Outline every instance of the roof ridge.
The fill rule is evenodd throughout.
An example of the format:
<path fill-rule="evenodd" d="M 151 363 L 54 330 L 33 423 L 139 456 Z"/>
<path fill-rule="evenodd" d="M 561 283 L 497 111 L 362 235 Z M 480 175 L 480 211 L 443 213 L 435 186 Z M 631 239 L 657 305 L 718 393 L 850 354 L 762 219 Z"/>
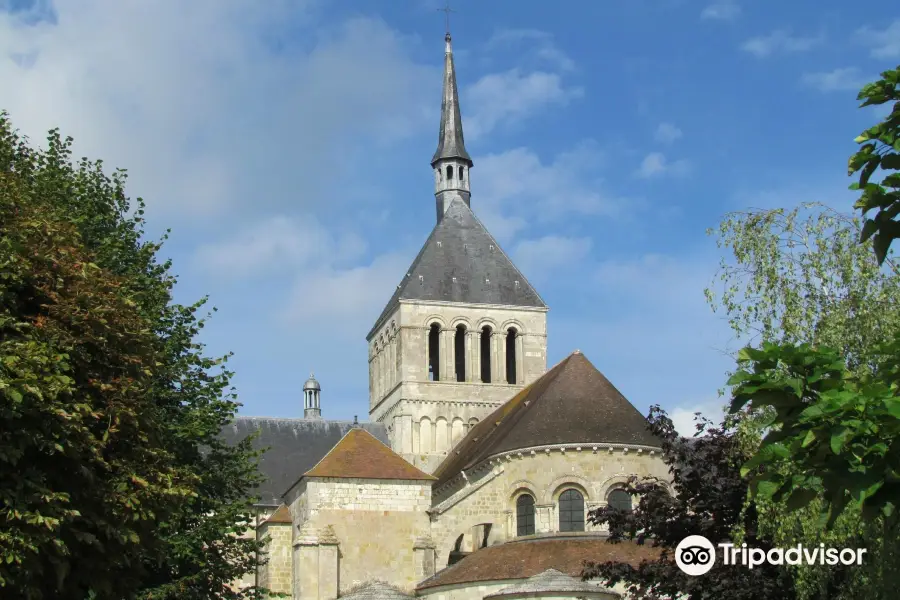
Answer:
<path fill-rule="evenodd" d="M 541 392 L 546 391 L 564 370 L 566 364 L 571 357 L 571 354 L 523 389 L 519 394 L 524 394 L 519 403 L 511 409 L 508 413 L 492 426 L 488 436 L 496 431 L 497 427 L 504 419 L 508 419 L 509 426 L 513 428 L 523 417 L 527 411 L 522 408 L 523 404 L 529 402 L 528 398 L 537 390 L 540 383 Z M 486 436 L 483 450 L 487 456 L 491 454 L 490 450 L 500 442 L 501 438 L 490 439 Z M 503 409 L 503 405 L 488 416 L 487 421 L 495 421 L 491 418 L 497 412 Z M 463 470 L 471 468 L 474 464 L 468 463 L 462 466 Z"/>

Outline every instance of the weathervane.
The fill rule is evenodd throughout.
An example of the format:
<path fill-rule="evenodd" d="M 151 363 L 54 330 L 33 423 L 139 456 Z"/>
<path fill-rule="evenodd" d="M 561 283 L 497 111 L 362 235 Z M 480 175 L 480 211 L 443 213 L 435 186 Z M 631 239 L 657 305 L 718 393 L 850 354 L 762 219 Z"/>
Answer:
<path fill-rule="evenodd" d="M 445 13 L 446 25 L 446 32 L 448 36 L 450 33 L 450 12 L 457 12 L 450 8 L 450 0 L 446 0 L 446 4 L 444 8 L 439 8 L 435 10 L 437 10 Z"/>

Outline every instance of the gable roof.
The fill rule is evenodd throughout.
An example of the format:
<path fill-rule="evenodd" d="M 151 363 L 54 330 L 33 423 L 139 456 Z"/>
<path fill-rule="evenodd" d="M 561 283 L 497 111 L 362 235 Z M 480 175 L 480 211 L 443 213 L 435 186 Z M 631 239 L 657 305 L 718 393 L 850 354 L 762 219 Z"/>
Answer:
<path fill-rule="evenodd" d="M 253 442 L 254 449 L 266 450 L 260 458 L 259 469 L 265 479 L 253 493 L 261 498 L 260 504 L 281 505 L 281 497 L 296 480 L 314 466 L 355 426 L 351 421 L 335 421 L 319 419 L 299 419 L 256 417 L 239 417 L 222 429 L 221 436 L 228 445 L 235 445 L 254 433 L 260 434 Z M 365 429 L 384 443 L 388 442 L 386 429 L 383 423 L 362 423 L 357 426 Z"/>
<path fill-rule="evenodd" d="M 575 351 L 471 429 L 434 473 L 440 486 L 459 473 L 498 453 L 537 446 L 571 443 L 614 443 L 660 447 L 662 442 L 648 431 L 646 418 L 579 351 Z"/>
<path fill-rule="evenodd" d="M 446 568 L 420 583 L 417 591 L 448 585 L 492 581 L 526 579 L 552 568 L 572 577 L 580 577 L 585 559 L 601 563 L 608 561 L 625 562 L 636 568 L 644 560 L 652 561 L 659 557 L 660 549 L 627 541 L 609 543 L 606 537 L 582 536 L 575 537 L 558 536 L 511 541 L 477 550 L 453 565 Z"/>
<path fill-rule="evenodd" d="M 362 428 L 354 428 L 349 431 L 314 467 L 305 473 L 303 477 L 344 478 L 412 480 L 433 481 L 434 477 L 420 470 L 408 462 L 386 445 Z"/>
<path fill-rule="evenodd" d="M 536 291 L 516 267 L 466 203 L 455 199 L 434 229 L 411 265 L 367 337 L 368 340 L 398 306 L 400 300 L 418 300 L 547 308 Z"/>

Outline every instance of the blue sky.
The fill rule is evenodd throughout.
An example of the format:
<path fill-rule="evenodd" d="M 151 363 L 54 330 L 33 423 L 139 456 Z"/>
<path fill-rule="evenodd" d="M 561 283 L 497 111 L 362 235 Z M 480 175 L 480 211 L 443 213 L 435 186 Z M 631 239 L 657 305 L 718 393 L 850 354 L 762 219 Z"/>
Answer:
<path fill-rule="evenodd" d="M 203 334 L 212 355 L 232 351 L 243 415 L 300 416 L 301 385 L 312 369 L 323 385 L 323 409 L 328 418 L 364 417 L 367 410 L 366 333 L 435 223 L 430 161 L 437 140 L 444 25 L 437 0 L 271 0 L 163 0 L 152 2 L 0 0 L 0 102 L 23 133 L 37 139 L 55 125 L 76 138 L 76 152 L 130 170 L 130 193 L 148 200 L 151 235 L 173 228 L 164 252 L 180 277 L 177 298 L 185 303 L 207 294 L 219 310 Z M 819 201 L 850 208 L 845 167 L 856 134 L 877 116 L 855 106 L 859 86 L 900 61 L 900 11 L 895 2 L 873 1 L 862 12 L 839 0 L 775 2 L 742 0 L 516 1 L 455 0 L 451 23 L 468 149 L 473 156 L 472 206 L 549 304 L 549 364 L 580 348 L 642 412 L 658 402 L 684 420 L 694 409 L 714 414 L 736 342 L 703 298 L 721 255 L 705 232 L 730 211 Z"/>

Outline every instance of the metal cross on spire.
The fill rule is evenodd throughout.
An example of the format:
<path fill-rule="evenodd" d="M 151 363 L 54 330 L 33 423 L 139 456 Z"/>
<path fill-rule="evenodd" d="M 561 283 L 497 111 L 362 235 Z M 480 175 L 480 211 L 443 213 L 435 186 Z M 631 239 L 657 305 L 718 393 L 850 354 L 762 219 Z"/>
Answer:
<path fill-rule="evenodd" d="M 450 8 L 450 0 L 446 0 L 446 3 L 445 7 L 436 9 L 437 10 L 445 13 L 446 25 L 446 32 L 448 36 L 450 33 L 450 12 L 458 12 Z"/>

